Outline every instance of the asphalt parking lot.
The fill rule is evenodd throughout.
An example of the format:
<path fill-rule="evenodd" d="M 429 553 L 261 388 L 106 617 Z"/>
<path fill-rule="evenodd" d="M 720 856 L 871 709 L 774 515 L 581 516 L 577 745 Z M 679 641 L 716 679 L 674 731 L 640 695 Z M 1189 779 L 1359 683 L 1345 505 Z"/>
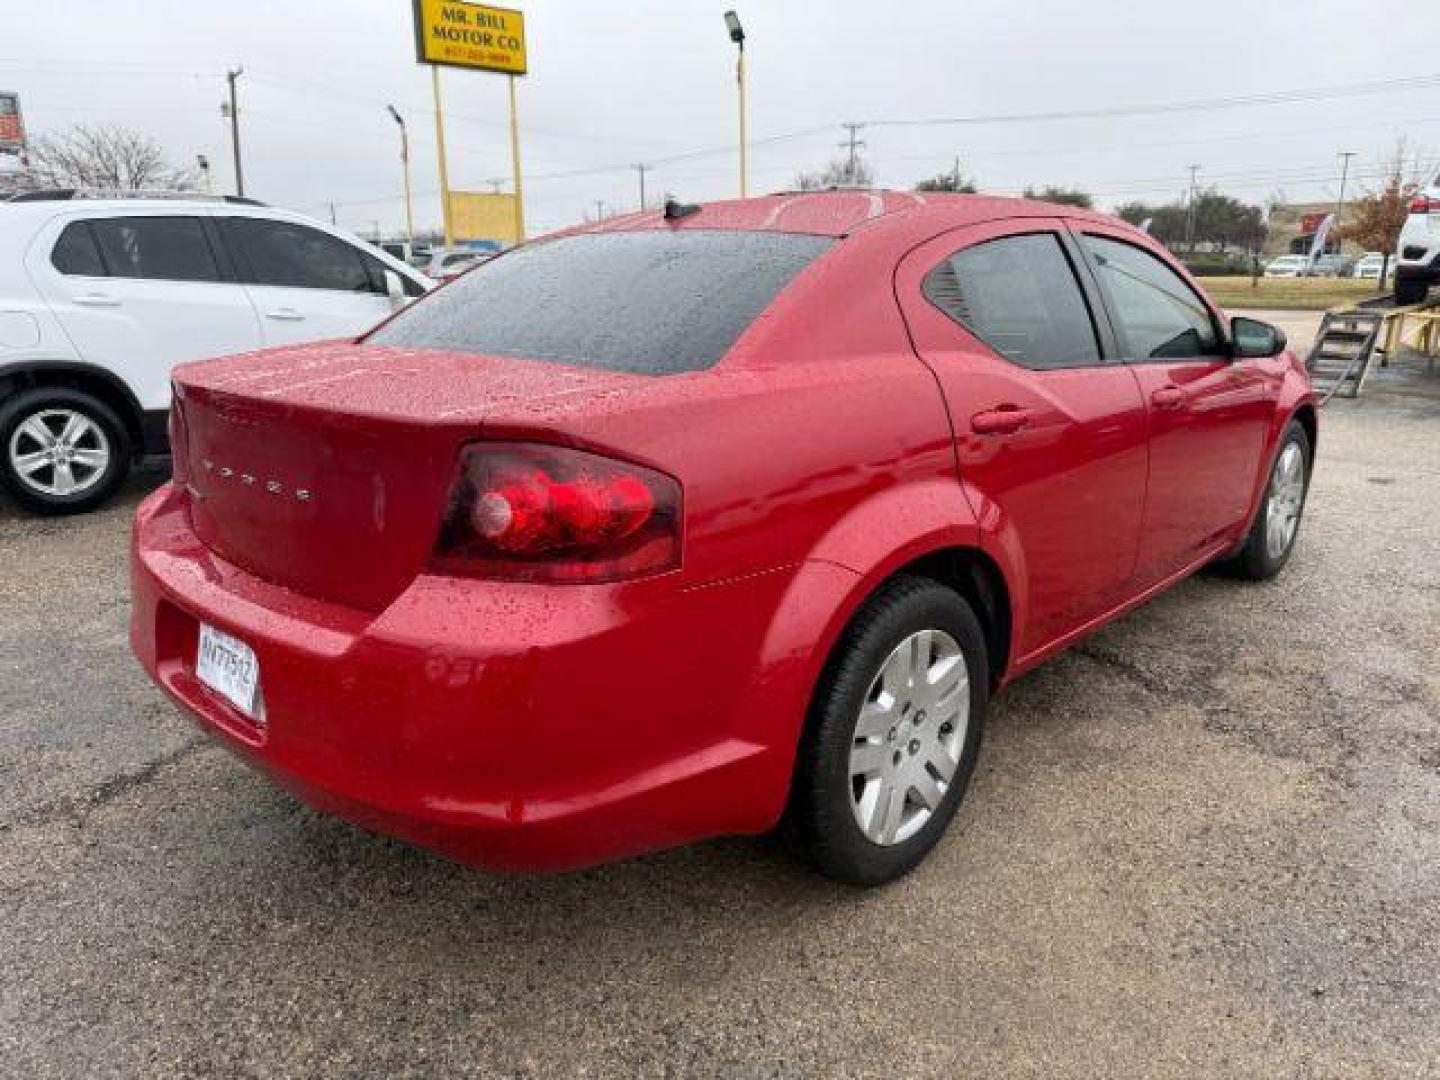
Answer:
<path fill-rule="evenodd" d="M 1440 399 L 1379 395 L 1327 408 L 1306 524 L 1289 570 L 1263 587 L 1202 574 L 1015 685 L 996 702 L 974 787 L 946 843 L 914 876 L 884 891 L 853 892 L 808 876 L 767 840 L 727 840 L 559 878 L 499 880 L 305 810 L 205 739 L 145 679 L 128 655 L 126 541 L 133 506 L 164 474 L 139 474 L 117 506 L 83 519 L 36 520 L 0 504 L 0 1072 L 18 1076 L 191 1075 L 877 1075 L 1407 1076 L 1440 1073 Z"/>

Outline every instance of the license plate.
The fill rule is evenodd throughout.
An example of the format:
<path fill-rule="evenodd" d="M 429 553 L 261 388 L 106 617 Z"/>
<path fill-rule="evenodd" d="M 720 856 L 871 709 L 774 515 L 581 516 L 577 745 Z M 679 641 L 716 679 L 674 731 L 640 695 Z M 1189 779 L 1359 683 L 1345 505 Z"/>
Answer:
<path fill-rule="evenodd" d="M 242 641 L 208 625 L 201 624 L 195 674 L 200 681 L 232 703 L 249 718 L 258 718 L 258 692 L 259 686 L 258 661 L 252 649 Z"/>

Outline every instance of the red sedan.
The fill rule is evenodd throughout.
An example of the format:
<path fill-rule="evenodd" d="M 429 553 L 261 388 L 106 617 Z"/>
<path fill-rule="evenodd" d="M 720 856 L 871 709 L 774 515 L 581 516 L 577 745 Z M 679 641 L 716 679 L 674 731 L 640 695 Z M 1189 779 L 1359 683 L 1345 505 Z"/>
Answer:
<path fill-rule="evenodd" d="M 193 364 L 176 373 L 173 481 L 143 503 L 134 528 L 132 647 L 150 674 L 226 745 L 316 806 L 484 867 L 525 871 L 576 867 L 720 834 L 765 832 L 783 822 L 820 871 L 854 883 L 887 882 L 915 866 L 942 837 L 974 770 L 988 698 L 1016 676 L 1205 565 L 1219 560 L 1254 580 L 1277 574 L 1292 552 L 1314 454 L 1317 408 L 1305 372 L 1274 327 L 1221 314 L 1169 254 L 1147 236 L 1105 215 L 1013 199 L 854 191 L 790 195 L 638 213 L 507 252 L 360 338 Z"/>

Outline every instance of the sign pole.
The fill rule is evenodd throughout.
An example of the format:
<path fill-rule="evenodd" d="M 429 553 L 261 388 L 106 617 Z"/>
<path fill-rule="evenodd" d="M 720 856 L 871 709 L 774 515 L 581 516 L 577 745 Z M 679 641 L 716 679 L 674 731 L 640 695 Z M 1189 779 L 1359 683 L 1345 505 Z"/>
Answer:
<path fill-rule="evenodd" d="M 441 194 L 444 243 L 447 248 L 454 246 L 454 241 L 444 133 L 443 112 L 440 84 L 439 65 L 431 64 L 432 86 L 435 108 L 436 132 L 440 194 Z"/>
<path fill-rule="evenodd" d="M 519 138 L 517 101 L 516 75 L 508 75 L 510 119 L 510 133 L 514 195 L 515 232 L 517 244 L 525 241 L 525 235 L 522 190 L 522 175 Z"/>

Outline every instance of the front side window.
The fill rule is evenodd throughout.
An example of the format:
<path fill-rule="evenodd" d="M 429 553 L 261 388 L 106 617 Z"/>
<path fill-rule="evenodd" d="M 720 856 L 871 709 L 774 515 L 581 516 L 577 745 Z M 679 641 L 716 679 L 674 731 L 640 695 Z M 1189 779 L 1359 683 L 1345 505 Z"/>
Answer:
<path fill-rule="evenodd" d="M 88 223 L 76 220 L 65 227 L 52 250 L 51 262 L 59 272 L 66 275 L 89 276 L 105 276 L 105 269 Z"/>
<path fill-rule="evenodd" d="M 930 301 L 1011 362 L 1033 369 L 1053 369 L 1092 365 L 1102 362 L 1093 317 L 1059 238 L 1054 233 L 1033 233 L 1000 238 L 976 244 L 950 256 L 927 274 L 922 290 Z"/>
<path fill-rule="evenodd" d="M 193 217 L 137 216 L 94 220 L 89 223 L 110 277 L 176 281 L 211 282 L 220 281 L 220 273 L 200 220 Z"/>
<path fill-rule="evenodd" d="M 370 274 L 360 252 L 349 244 L 319 230 L 295 223 L 237 216 L 225 220 L 226 235 L 241 256 L 247 282 L 259 285 L 319 289 L 348 292 L 376 292 Z"/>
<path fill-rule="evenodd" d="M 1085 233 L 1080 241 L 1095 264 L 1128 345 L 1131 358 L 1139 360 L 1190 358 L 1223 355 L 1223 348 L 1209 309 L 1180 275 L 1151 253 L 1123 242 Z"/>
<path fill-rule="evenodd" d="M 712 367 L 791 279 L 835 241 L 806 234 L 734 231 L 641 230 L 568 236 L 532 244 L 484 262 L 378 328 L 366 339 L 369 343 L 551 361 L 655 376 Z"/>

